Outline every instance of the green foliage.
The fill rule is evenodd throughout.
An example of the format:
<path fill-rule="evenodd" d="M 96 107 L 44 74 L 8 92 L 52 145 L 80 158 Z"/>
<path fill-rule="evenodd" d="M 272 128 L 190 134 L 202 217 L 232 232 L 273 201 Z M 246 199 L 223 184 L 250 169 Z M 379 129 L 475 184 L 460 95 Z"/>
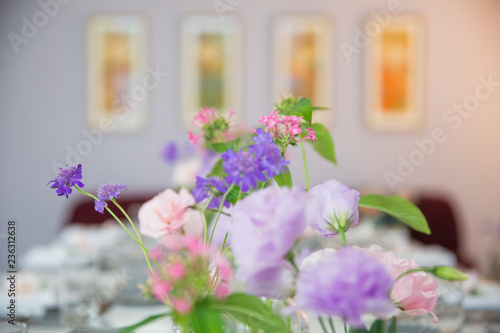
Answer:
<path fill-rule="evenodd" d="M 447 266 L 434 266 L 436 267 L 424 268 L 425 271 L 430 273 L 441 279 L 451 281 L 463 281 L 468 280 L 468 276 L 454 268 Z"/>
<path fill-rule="evenodd" d="M 212 307 L 212 302 L 202 302 L 197 304 L 193 311 L 191 312 L 189 321 L 192 329 L 195 333 L 224 333 L 223 323 L 221 313 Z"/>
<path fill-rule="evenodd" d="M 226 174 L 222 165 L 223 161 L 223 159 L 219 159 L 215 164 L 208 176 L 214 176 L 223 178 L 227 175 Z"/>
<path fill-rule="evenodd" d="M 213 143 L 210 145 L 212 149 L 218 153 L 223 153 L 230 149 L 236 150 L 234 148 L 239 145 L 240 141 L 240 138 L 237 138 L 237 139 L 227 142 Z"/>
<path fill-rule="evenodd" d="M 370 329 L 369 330 L 362 328 L 352 328 L 350 329 L 350 333 L 396 333 L 396 317 L 392 317 L 391 321 L 386 332 L 386 321 L 382 319 L 378 319 L 374 321 Z"/>
<path fill-rule="evenodd" d="M 275 108 L 280 111 L 281 114 L 288 115 L 301 116 L 304 120 L 310 124 L 312 121 L 312 112 L 313 108 L 312 108 L 310 99 L 303 97 L 297 100 L 295 97 L 288 97 L 279 103 L 275 105 Z"/>
<path fill-rule="evenodd" d="M 236 320 L 250 327 L 254 331 L 260 330 L 265 333 L 284 333 L 289 331 L 287 325 L 283 319 L 274 314 L 270 308 L 259 299 L 253 296 L 237 293 L 230 295 L 226 300 L 214 301 L 211 305 L 212 309 L 228 314 Z"/>
<path fill-rule="evenodd" d="M 305 140 L 312 144 L 314 150 L 321 156 L 335 165 L 337 164 L 335 153 L 335 149 L 334 145 L 333 140 L 327 128 L 323 125 L 319 123 L 313 123 L 312 128 L 316 134 L 316 140 L 312 142 L 309 140 Z"/>
<path fill-rule="evenodd" d="M 281 173 L 274 177 L 275 180 L 279 187 L 288 186 L 286 187 L 292 188 L 293 184 L 290 172 L 287 166 L 287 170 L 285 173 Z"/>
<path fill-rule="evenodd" d="M 134 330 L 150 323 L 151 322 L 156 320 L 170 315 L 170 313 L 163 313 L 165 314 L 160 314 L 151 316 L 147 318 L 136 324 L 121 328 L 118 331 L 118 333 L 130 333 L 134 332 Z"/>
<path fill-rule="evenodd" d="M 410 202 L 402 198 L 394 196 L 387 197 L 377 194 L 371 194 L 360 197 L 359 206 L 377 209 L 386 213 L 400 220 L 415 230 L 429 235 L 431 232 L 425 217 L 420 210 L 420 209 Z"/>

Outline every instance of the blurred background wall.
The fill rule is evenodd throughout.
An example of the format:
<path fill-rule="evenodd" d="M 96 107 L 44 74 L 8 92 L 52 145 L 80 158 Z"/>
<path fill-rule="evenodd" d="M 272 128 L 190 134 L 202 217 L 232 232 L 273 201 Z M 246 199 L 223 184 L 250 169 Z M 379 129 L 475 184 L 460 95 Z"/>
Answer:
<path fill-rule="evenodd" d="M 321 13 L 329 15 L 334 24 L 335 39 L 334 86 L 331 92 L 334 97 L 335 124 L 331 128 L 337 149 L 338 167 L 334 168 L 309 151 L 311 177 L 313 185 L 333 177 L 353 186 L 391 192 L 385 177 L 386 172 L 397 174 L 401 156 L 406 159 L 418 148 L 415 141 L 431 138 L 434 128 L 442 128 L 447 136 L 413 173 L 395 186 L 396 192 L 410 190 L 445 194 L 454 202 L 461 232 L 462 249 L 467 257 L 485 266 L 488 254 L 500 240 L 500 85 L 455 130 L 443 118 L 445 111 L 474 93 L 480 77 L 500 83 L 500 0 L 401 0 L 404 11 L 420 13 L 425 20 L 427 32 L 425 59 L 425 125 L 419 132 L 411 134 L 374 134 L 365 127 L 362 111 L 364 96 L 363 52 L 352 56 L 349 64 L 338 46 L 342 42 L 352 43 L 356 28 L 362 29 L 371 10 L 386 9 L 391 0 L 347 0 L 339 1 L 317 0 L 244 0 L 231 12 L 243 22 L 244 112 L 250 126 L 271 108 L 271 83 L 270 28 L 273 15 L 280 13 Z M 55 176 L 51 164 L 55 161 L 66 163 L 67 146 L 74 148 L 85 138 L 82 132 L 85 128 L 85 24 L 89 15 L 98 12 L 140 12 L 148 16 L 151 27 L 151 53 L 148 63 L 170 74 L 150 96 L 150 119 L 146 131 L 131 135 L 107 135 L 82 161 L 86 188 L 92 192 L 100 184 L 110 180 L 126 185 L 133 191 L 158 191 L 169 185 L 172 171 L 158 156 L 164 142 L 185 136 L 185 129 L 180 126 L 179 105 L 179 23 L 182 16 L 191 12 L 215 13 L 212 0 L 192 0 L 188 1 L 158 0 L 127 1 L 119 0 L 68 0 L 37 34 L 15 52 L 7 36 L 9 32 L 21 33 L 24 17 L 30 18 L 42 8 L 37 1 L 3 0 L 0 9 L 0 174 L 0 221 L 5 224 L 10 217 L 18 220 L 18 253 L 22 253 L 31 245 L 49 242 L 58 231 L 69 209 L 68 200 L 56 196 L 46 183 Z M 292 169 L 299 183 L 304 182 L 297 151 Z"/>

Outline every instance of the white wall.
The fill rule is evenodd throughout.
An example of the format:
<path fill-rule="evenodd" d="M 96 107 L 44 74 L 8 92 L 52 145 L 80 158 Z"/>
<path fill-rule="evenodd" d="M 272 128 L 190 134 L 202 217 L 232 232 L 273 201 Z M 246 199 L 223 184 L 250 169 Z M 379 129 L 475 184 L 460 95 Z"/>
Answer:
<path fill-rule="evenodd" d="M 481 103 L 480 108 L 455 131 L 443 119 L 444 111 L 473 93 L 479 76 L 493 75 L 494 80 L 500 80 L 500 1 L 494 0 L 400 0 L 405 10 L 422 14 L 427 21 L 426 88 L 427 124 L 417 135 L 377 135 L 367 131 L 362 118 L 363 80 L 362 57 L 356 56 L 348 64 L 337 45 L 341 41 L 352 42 L 355 27 L 361 27 L 370 10 L 387 8 L 387 0 L 350 0 L 338 1 L 316 0 L 286 0 L 281 1 L 245 0 L 233 12 L 244 22 L 246 117 L 253 122 L 270 109 L 270 23 L 273 15 L 284 12 L 317 12 L 329 14 L 334 22 L 336 33 L 336 85 L 331 93 L 335 95 L 336 125 L 332 128 L 337 147 L 339 166 L 335 169 L 309 154 L 311 158 L 310 171 L 314 184 L 333 176 L 347 183 L 386 188 L 385 171 L 397 172 L 399 154 L 406 157 L 416 148 L 414 140 L 428 138 L 435 127 L 444 128 L 448 138 L 400 187 L 440 191 L 451 196 L 456 202 L 463 234 L 464 249 L 470 258 L 482 258 L 493 238 L 490 232 L 500 224 L 500 136 L 498 128 L 500 121 L 500 90 Z M 56 195 L 46 184 L 54 175 L 51 165 L 53 161 L 65 162 L 65 146 L 75 147 L 83 139 L 85 98 L 85 68 L 84 29 L 86 19 L 91 13 L 105 11 L 138 11 L 149 15 L 152 28 L 151 64 L 170 72 L 169 78 L 151 94 L 151 121 L 146 131 L 137 135 L 106 136 L 103 142 L 83 161 L 85 182 L 90 190 L 109 179 L 126 184 L 133 190 L 161 189 L 169 183 L 171 171 L 158 157 L 158 151 L 165 141 L 184 135 L 179 126 L 179 70 L 178 42 L 180 16 L 192 11 L 214 12 L 211 0 L 193 0 L 187 1 L 159 0 L 126 1 L 120 0 L 71 0 L 31 39 L 15 54 L 7 37 L 8 32 L 21 33 L 23 15 L 30 19 L 40 8 L 38 1 L 1 1 L 0 14 L 0 161 L 0 223 L 15 217 L 18 221 L 18 245 L 22 253 L 30 245 L 49 242 L 57 231 L 69 206 L 67 200 Z M 302 172 L 293 172 L 301 181 Z"/>

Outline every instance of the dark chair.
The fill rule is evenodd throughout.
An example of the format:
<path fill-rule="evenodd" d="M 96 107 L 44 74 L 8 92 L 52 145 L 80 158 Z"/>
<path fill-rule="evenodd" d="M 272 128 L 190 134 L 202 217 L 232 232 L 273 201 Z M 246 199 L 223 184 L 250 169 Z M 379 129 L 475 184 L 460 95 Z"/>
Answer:
<path fill-rule="evenodd" d="M 63 226 L 75 223 L 79 223 L 89 225 L 102 223 L 107 220 L 112 219 L 112 216 L 106 211 L 102 214 L 94 210 L 94 201 L 88 198 L 84 198 L 77 202 L 69 211 L 68 217 L 67 217 Z M 152 192 L 154 193 L 134 194 L 127 193 L 121 196 L 118 202 L 132 219 L 136 221 L 138 211 L 141 205 L 152 198 L 160 192 Z M 123 214 L 119 210 L 112 202 L 108 202 L 108 205 L 119 218 L 123 218 Z"/>
<path fill-rule="evenodd" d="M 460 231 L 457 223 L 456 216 L 449 201 L 443 197 L 423 196 L 415 203 L 427 219 L 431 231 L 431 235 L 428 235 L 411 230 L 411 237 L 416 240 L 424 244 L 437 244 L 455 253 L 459 262 L 463 265 L 470 266 L 470 264 L 462 257 L 460 249 Z"/>

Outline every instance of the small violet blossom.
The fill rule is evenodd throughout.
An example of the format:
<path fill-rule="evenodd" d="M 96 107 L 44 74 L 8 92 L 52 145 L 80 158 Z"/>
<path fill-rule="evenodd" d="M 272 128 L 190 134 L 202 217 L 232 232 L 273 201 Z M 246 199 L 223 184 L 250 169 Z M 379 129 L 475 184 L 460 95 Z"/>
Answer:
<path fill-rule="evenodd" d="M 173 140 L 165 145 L 161 153 L 161 156 L 163 160 L 167 163 L 172 165 L 173 164 L 178 160 L 179 156 L 179 149 L 177 144 Z"/>
<path fill-rule="evenodd" d="M 104 210 L 108 205 L 106 201 L 116 199 L 118 199 L 121 192 L 126 190 L 126 185 L 118 185 L 114 183 L 107 183 L 98 188 L 97 195 L 97 199 L 93 202 L 95 202 L 95 210 L 101 213 L 104 213 Z"/>
<path fill-rule="evenodd" d="M 306 258 L 297 279 L 295 302 L 297 307 L 303 310 L 312 312 L 318 315 L 337 316 L 342 318 L 349 324 L 355 327 L 362 327 L 361 315 L 371 313 L 379 317 L 383 317 L 393 312 L 395 308 L 388 298 L 388 292 L 393 280 L 383 264 L 360 249 L 345 247 L 336 252 L 329 250 L 323 255 L 312 254 L 317 257 L 308 264 Z"/>
<path fill-rule="evenodd" d="M 426 313 L 430 313 L 433 317 L 433 322 L 439 322 L 437 316 L 433 313 L 439 294 L 437 291 L 438 286 L 431 274 L 424 272 L 415 272 L 404 276 L 393 285 L 390 296 L 391 300 L 403 311 L 409 315 L 414 316 L 420 315 Z M 390 272 L 393 280 L 403 273 L 409 270 L 420 267 L 416 261 L 409 259 L 404 259 L 394 256 L 394 252 L 383 252 L 380 246 L 372 245 L 366 252 L 374 256 L 390 268 Z"/>
<path fill-rule="evenodd" d="M 211 176 L 208 179 L 197 176 L 196 179 L 196 185 L 192 193 L 197 203 L 198 203 L 208 198 L 212 197 L 207 207 L 208 209 L 213 208 L 218 209 L 222 201 L 222 197 L 227 190 L 228 190 L 228 186 L 224 182 L 224 180 L 215 178 Z M 226 200 L 224 203 L 224 207 L 229 208 L 231 204 Z"/>
<path fill-rule="evenodd" d="M 274 142 L 270 134 L 265 132 L 261 129 L 257 129 L 256 135 L 253 139 L 256 143 L 248 147 L 248 152 L 242 149 L 236 153 L 230 149 L 221 155 L 223 161 L 222 165 L 225 171 L 228 175 L 225 180 L 227 184 L 233 184 L 237 186 L 241 186 L 241 191 L 246 192 L 251 188 L 256 188 L 259 181 L 264 181 L 286 171 L 286 166 L 290 163 L 283 158 L 280 148 Z"/>
<path fill-rule="evenodd" d="M 310 225 L 312 229 L 317 230 L 320 235 L 328 238 L 358 224 L 359 220 L 359 213 L 358 206 L 360 197 L 360 193 L 333 179 L 322 184 L 316 185 L 310 189 L 310 193 L 315 196 L 321 212 L 321 217 L 317 220 L 312 222 Z"/>
<path fill-rule="evenodd" d="M 230 226 L 230 235 L 233 253 L 238 270 L 237 277 L 246 282 L 246 291 L 256 296 L 279 298 L 285 298 L 289 296 L 293 286 L 293 270 L 290 264 L 285 258 L 298 238 L 304 231 L 309 220 L 314 219 L 317 212 L 314 208 L 314 200 L 308 193 L 298 189 L 268 187 L 253 193 L 237 203 L 230 212 L 234 222 Z"/>
<path fill-rule="evenodd" d="M 50 188 L 56 188 L 56 192 L 59 197 L 65 195 L 68 199 L 68 195 L 72 193 L 71 187 L 76 186 L 80 187 L 84 187 L 84 184 L 80 181 L 82 178 L 82 165 L 80 164 L 76 167 L 67 167 L 69 166 L 59 168 L 59 171 L 55 179 L 51 181 L 47 184 L 54 183 Z"/>

